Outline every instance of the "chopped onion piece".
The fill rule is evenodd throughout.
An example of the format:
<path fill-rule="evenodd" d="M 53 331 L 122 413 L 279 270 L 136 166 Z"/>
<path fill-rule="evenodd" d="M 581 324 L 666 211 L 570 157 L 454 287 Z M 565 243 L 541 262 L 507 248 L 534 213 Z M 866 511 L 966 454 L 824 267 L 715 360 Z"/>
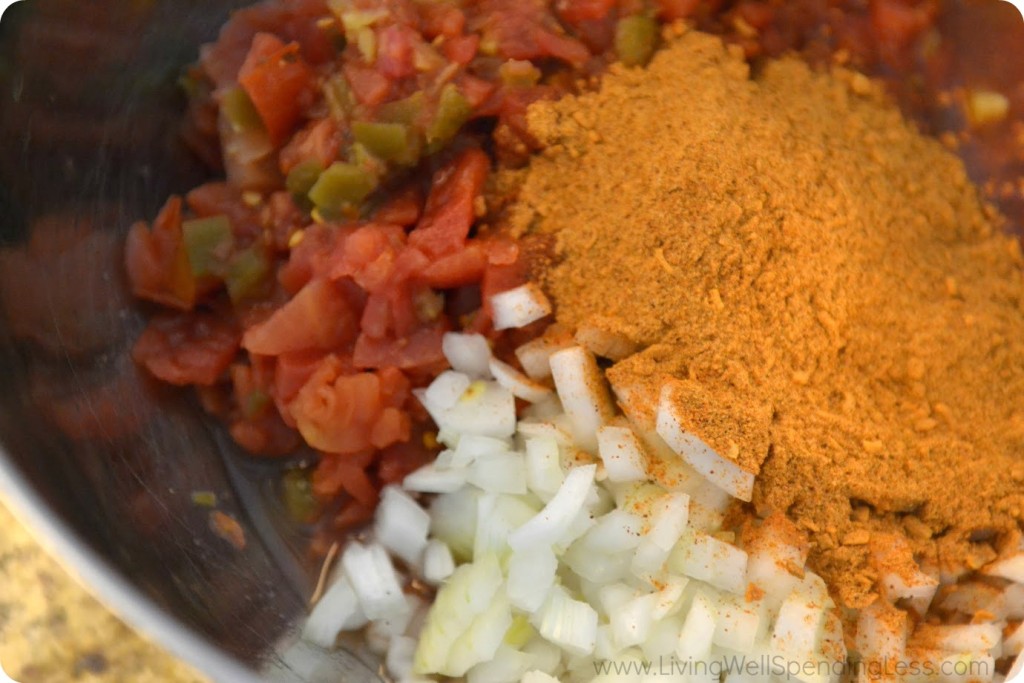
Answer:
<path fill-rule="evenodd" d="M 955 653 L 974 652 L 990 652 L 998 646 L 1002 639 L 1002 631 L 998 625 L 989 624 L 941 625 L 923 624 L 918 626 L 913 635 L 913 642 L 918 645 Z"/>
<path fill-rule="evenodd" d="M 890 663 L 902 660 L 906 651 L 906 633 L 907 613 L 880 600 L 862 609 L 857 623 L 856 638 L 856 646 L 865 662 Z"/>
<path fill-rule="evenodd" d="M 362 628 L 368 621 L 361 607 L 357 596 L 349 580 L 342 574 L 336 576 L 326 591 L 314 607 L 304 626 L 303 638 L 325 649 L 333 648 L 337 637 L 341 631 L 350 631 Z"/>
<path fill-rule="evenodd" d="M 387 652 L 390 643 L 393 639 L 406 633 L 414 615 L 423 602 L 415 595 L 405 595 L 406 608 L 386 618 L 376 620 L 370 623 L 365 632 L 366 643 L 369 649 L 376 654 L 383 655 Z"/>
<path fill-rule="evenodd" d="M 417 565 L 426 546 L 430 523 L 430 516 L 421 506 L 406 493 L 396 486 L 388 486 L 382 491 L 380 503 L 377 509 L 374 528 L 377 540 L 389 551 L 411 565 Z"/>
<path fill-rule="evenodd" d="M 487 456 L 478 458 L 469 468 L 468 482 L 473 484 L 485 491 L 493 493 L 501 493 L 515 495 L 522 495 L 527 493 L 527 473 L 525 461 L 521 454 L 513 453 L 497 453 Z"/>
<path fill-rule="evenodd" d="M 508 566 L 507 593 L 513 606 L 527 613 L 536 612 L 544 603 L 550 590 L 554 585 L 558 565 L 558 561 L 549 547 L 536 547 L 512 554 Z"/>
<path fill-rule="evenodd" d="M 444 335 L 442 342 L 442 351 L 454 370 L 475 379 L 491 379 L 489 365 L 491 358 L 491 350 L 486 338 L 481 335 L 450 332 Z"/>
<path fill-rule="evenodd" d="M 639 576 L 659 571 L 686 529 L 689 510 L 689 496 L 681 493 L 668 494 L 653 507 L 650 531 L 641 540 L 636 550 L 632 564 L 633 571 Z"/>
<path fill-rule="evenodd" d="M 524 327 L 552 313 L 552 306 L 543 291 L 536 285 L 532 283 L 528 283 L 492 296 L 490 301 L 493 314 L 494 329 L 499 330 Z"/>
<path fill-rule="evenodd" d="M 516 431 L 515 397 L 495 382 L 475 381 L 455 405 L 443 412 L 439 417 L 440 421 L 439 426 L 463 435 L 478 435 L 499 438 L 511 437 Z"/>
<path fill-rule="evenodd" d="M 374 620 L 396 615 L 407 607 L 397 572 L 383 547 L 376 543 L 365 545 L 352 540 L 341 555 L 340 563 L 358 598 L 363 611 L 369 619 Z"/>
<path fill-rule="evenodd" d="M 467 487 L 457 491 L 440 495 L 431 503 L 429 513 L 431 517 L 431 534 L 448 546 L 455 557 L 462 559 L 472 559 L 476 532 L 478 503 L 481 493 L 475 488 Z"/>
<path fill-rule="evenodd" d="M 760 601 L 747 602 L 744 596 L 725 595 L 719 600 L 718 615 L 713 641 L 715 645 L 741 652 L 749 652 L 753 650 L 763 617 L 762 609 L 763 605 Z M 811 655 L 813 651 L 808 651 L 807 656 Z"/>
<path fill-rule="evenodd" d="M 747 585 L 745 580 L 747 560 L 747 555 L 743 550 L 703 533 L 687 530 L 670 559 L 671 568 L 690 577 L 707 582 L 717 588 L 736 594 L 744 594 Z"/>
<path fill-rule="evenodd" d="M 982 573 L 1006 579 L 1015 583 L 1024 584 L 1024 552 L 1016 555 L 993 562 L 982 569 Z"/>
<path fill-rule="evenodd" d="M 453 677 L 463 677 L 470 668 L 492 660 L 500 647 L 513 621 L 510 605 L 507 597 L 499 591 L 493 598 L 491 602 L 472 622 L 462 635 L 452 644 L 445 669 L 439 673 Z"/>
<path fill-rule="evenodd" d="M 1003 650 L 1004 654 L 1012 656 L 1017 656 L 1024 652 L 1024 623 L 1017 625 L 1010 634 L 1004 639 L 1003 646 Z"/>
<path fill-rule="evenodd" d="M 577 346 L 556 352 L 549 358 L 557 392 L 572 426 L 573 436 L 578 446 L 589 452 L 597 452 L 597 429 L 610 421 L 615 412 L 602 374 L 593 355 L 584 348 Z"/>
<path fill-rule="evenodd" d="M 619 361 L 636 352 L 637 344 L 623 334 L 615 333 L 594 325 L 582 325 L 575 334 L 575 340 L 597 356 L 615 361 Z"/>
<path fill-rule="evenodd" d="M 609 426 L 602 426 L 597 431 L 598 450 L 605 467 L 608 479 L 613 482 L 641 481 L 647 479 L 646 464 L 646 459 L 642 445 L 633 431 L 629 427 Z"/>
<path fill-rule="evenodd" d="M 515 396 L 531 403 L 537 403 L 544 400 L 552 393 L 550 388 L 532 380 L 510 365 L 493 358 L 490 363 L 490 370 L 496 381 Z"/>
<path fill-rule="evenodd" d="M 432 538 L 427 544 L 423 554 L 423 578 L 432 585 L 439 585 L 455 571 L 455 563 L 450 549 L 447 544 Z"/>
<path fill-rule="evenodd" d="M 550 331 L 543 336 L 526 343 L 516 349 L 514 353 L 530 379 L 538 380 L 550 377 L 551 373 L 549 360 L 551 355 L 560 350 L 574 345 L 571 338 L 567 335 L 559 335 L 551 334 Z"/>
<path fill-rule="evenodd" d="M 820 628 L 825 618 L 825 611 L 799 591 L 795 591 L 783 602 L 780 608 L 771 637 L 771 646 L 775 650 L 795 658 L 809 658 L 817 647 Z"/>
<path fill-rule="evenodd" d="M 415 639 L 407 636 L 398 636 L 391 640 L 385 658 L 385 666 L 392 679 L 398 681 L 407 681 L 413 676 L 413 664 L 417 643 Z"/>
<path fill-rule="evenodd" d="M 573 447 L 574 443 L 570 434 L 552 421 L 548 420 L 543 421 L 525 420 L 518 423 L 517 430 L 519 435 L 524 438 L 549 438 L 553 440 L 561 447 Z"/>
<path fill-rule="evenodd" d="M 632 598 L 609 615 L 614 640 L 617 645 L 623 648 L 631 647 L 643 643 L 647 638 L 651 627 L 654 621 L 654 613 L 658 599 L 656 594 L 646 594 Z"/>
<path fill-rule="evenodd" d="M 467 465 L 479 457 L 499 453 L 504 453 L 511 450 L 510 440 L 472 434 L 466 434 L 461 436 L 455 449 L 456 453 L 465 458 Z"/>
<path fill-rule="evenodd" d="M 468 671 L 466 678 L 467 683 L 518 683 L 534 663 L 534 658 L 528 654 L 505 645 L 501 645 L 498 649 L 493 658 L 477 665 Z"/>
<path fill-rule="evenodd" d="M 669 576 L 664 581 L 664 585 L 656 595 L 657 599 L 654 610 L 654 619 L 661 620 L 674 615 L 679 611 L 682 606 L 682 597 L 685 589 L 689 582 L 686 577 Z"/>
<path fill-rule="evenodd" d="M 672 396 L 672 385 L 669 381 L 663 389 L 657 413 L 656 424 L 657 433 L 664 441 L 702 476 L 734 497 L 747 502 L 752 499 L 754 475 L 742 469 L 734 462 L 720 456 L 697 436 L 686 430 L 676 413 Z"/>
<path fill-rule="evenodd" d="M 448 370 L 439 375 L 427 388 L 424 393 L 424 403 L 443 411 L 453 406 L 469 387 L 472 381 L 468 375 L 456 371 Z"/>
<path fill-rule="evenodd" d="M 403 486 L 407 491 L 426 493 L 451 493 L 459 490 L 465 485 L 468 475 L 468 469 L 442 469 L 435 463 L 430 463 L 408 475 L 403 481 Z"/>
<path fill-rule="evenodd" d="M 589 655 L 594 650 L 596 639 L 598 620 L 597 612 L 587 603 L 575 600 L 560 590 L 554 590 L 550 594 L 539 615 L 539 632 L 544 638 L 577 656 Z"/>
<path fill-rule="evenodd" d="M 551 676 L 545 673 L 541 670 L 532 670 L 525 673 L 521 680 L 521 683 L 561 683 L 558 679 Z"/>
<path fill-rule="evenodd" d="M 597 519 L 595 525 L 577 542 L 584 545 L 588 552 L 599 554 L 613 554 L 635 549 L 640 542 L 641 538 L 642 522 L 640 518 L 622 509 L 615 509 Z"/>
<path fill-rule="evenodd" d="M 539 513 L 510 535 L 508 541 L 513 550 L 520 551 L 538 545 L 552 545 L 558 542 L 569 529 L 578 514 L 582 509 L 593 484 L 596 471 L 596 465 L 587 465 L 571 470 L 558 491 Z"/>
<path fill-rule="evenodd" d="M 545 436 L 538 436 L 525 439 L 527 482 L 529 489 L 545 501 L 549 500 L 558 490 L 564 480 L 564 474 L 561 467 L 559 447 L 557 442 L 552 438 Z"/>
<path fill-rule="evenodd" d="M 716 629 L 717 609 L 712 601 L 703 593 L 696 593 L 680 633 L 676 650 L 676 655 L 681 662 L 707 660 L 710 655 L 713 639 Z"/>

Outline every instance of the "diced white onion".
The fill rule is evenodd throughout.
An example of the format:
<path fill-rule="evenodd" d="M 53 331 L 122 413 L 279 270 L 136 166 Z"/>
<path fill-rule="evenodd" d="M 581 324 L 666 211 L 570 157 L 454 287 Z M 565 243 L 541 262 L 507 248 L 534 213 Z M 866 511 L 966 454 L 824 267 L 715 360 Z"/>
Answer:
<path fill-rule="evenodd" d="M 385 666 L 393 681 L 406 681 L 413 675 L 413 661 L 417 644 L 415 639 L 403 635 L 392 639 L 388 648 L 385 659 Z"/>
<path fill-rule="evenodd" d="M 718 609 L 718 615 L 713 641 L 715 645 L 739 652 L 749 652 L 753 650 L 756 638 L 760 630 L 760 623 L 763 617 L 761 603 L 757 601 L 747 602 L 744 596 L 724 595 L 719 602 Z M 813 650 L 807 652 L 808 657 L 812 654 Z"/>
<path fill-rule="evenodd" d="M 443 412 L 440 416 L 439 426 L 463 435 L 478 435 L 499 438 L 511 437 L 516 431 L 515 397 L 495 382 L 475 381 L 455 405 Z"/>
<path fill-rule="evenodd" d="M 477 665 L 468 671 L 466 678 L 467 683 L 518 683 L 534 663 L 534 658 L 523 652 L 504 645 L 499 647 L 493 658 Z"/>
<path fill-rule="evenodd" d="M 632 598 L 609 615 L 613 636 L 616 644 L 623 648 L 639 645 L 646 640 L 654 619 L 654 612 L 658 597 L 654 594 L 646 594 Z"/>
<path fill-rule="evenodd" d="M 559 350 L 573 345 L 572 340 L 566 335 L 562 337 L 548 334 L 524 344 L 515 350 L 515 354 L 527 375 L 530 379 L 538 380 L 550 377 L 551 373 L 549 360 L 551 355 Z"/>
<path fill-rule="evenodd" d="M 703 477 L 734 497 L 747 502 L 751 501 L 755 475 L 742 469 L 735 463 L 719 455 L 697 436 L 687 431 L 676 414 L 672 394 L 672 385 L 668 382 L 662 392 L 656 419 L 656 429 L 659 436 L 677 453 Z"/>
<path fill-rule="evenodd" d="M 558 561 L 550 548 L 541 546 L 515 553 L 511 556 L 508 566 L 507 593 L 513 606 L 527 613 L 536 612 L 544 603 L 550 590 L 554 585 L 558 565 Z"/>
<path fill-rule="evenodd" d="M 551 592 L 539 615 L 539 633 L 546 639 L 556 644 L 576 656 L 583 656 L 592 653 L 595 646 L 598 622 L 597 612 L 588 604 L 568 597 L 564 592 L 556 590 Z"/>
<path fill-rule="evenodd" d="M 337 575 L 314 607 L 304 626 L 303 638 L 323 648 L 333 648 L 339 632 L 356 630 L 363 627 L 368 621 L 361 607 L 357 596 L 349 580 L 343 575 Z"/>
<path fill-rule="evenodd" d="M 958 653 L 971 652 L 990 652 L 1000 644 L 1002 637 L 1002 632 L 999 626 L 994 624 L 937 625 L 928 624 L 921 624 L 914 633 L 914 640 L 918 641 L 948 652 Z"/>
<path fill-rule="evenodd" d="M 593 484 L 596 468 L 595 464 L 576 468 L 570 471 L 558 491 L 539 513 L 509 536 L 509 544 L 516 552 L 538 545 L 554 545 L 567 532 L 577 515 L 581 511 Z"/>
<path fill-rule="evenodd" d="M 598 451 L 604 464 L 608 479 L 613 482 L 621 482 L 640 481 L 647 479 L 646 464 L 646 459 L 643 448 L 634 432 L 629 427 L 611 426 L 606 425 L 597 429 Z"/>
<path fill-rule="evenodd" d="M 552 374 L 559 397 L 571 423 L 575 442 L 582 448 L 590 452 L 597 452 L 597 429 L 611 420 L 614 411 L 603 377 L 592 354 L 582 347 L 577 346 L 555 352 L 550 359 Z"/>
<path fill-rule="evenodd" d="M 469 467 L 468 482 L 488 492 L 521 495 L 527 493 L 527 472 L 525 459 L 520 453 L 496 453 L 480 457 Z"/>
<path fill-rule="evenodd" d="M 360 605 L 365 615 L 372 620 L 393 616 L 405 609 L 406 603 L 397 572 L 383 547 L 375 542 L 365 546 L 358 542 L 352 540 L 341 555 L 340 563 L 359 600 Z"/>
<path fill-rule="evenodd" d="M 490 370 L 491 350 L 486 338 L 481 335 L 450 332 L 443 335 L 442 346 L 442 351 L 453 369 L 474 379 L 490 379 Z"/>
<path fill-rule="evenodd" d="M 800 592 L 795 590 L 781 605 L 771 637 L 771 648 L 796 658 L 809 658 L 817 647 L 820 628 L 825 618 L 824 610 Z"/>
<path fill-rule="evenodd" d="M 371 622 L 364 633 L 368 648 L 376 654 L 383 655 L 388 651 L 389 645 L 393 639 L 406 633 L 408 627 L 415 613 L 422 603 L 420 599 L 413 595 L 405 595 L 406 604 L 404 609 L 390 616 Z"/>
<path fill-rule="evenodd" d="M 551 676 L 545 673 L 541 670 L 532 670 L 525 673 L 521 680 L 521 683 L 560 683 L 558 679 Z"/>
<path fill-rule="evenodd" d="M 500 330 L 523 327 L 548 315 L 553 311 L 550 302 L 538 286 L 532 283 L 528 283 L 495 295 L 491 299 L 494 326 L 496 330 Z"/>
<path fill-rule="evenodd" d="M 512 623 L 512 615 L 508 599 L 499 591 L 492 599 L 491 603 L 477 616 L 461 636 L 452 644 L 447 664 L 442 673 L 447 676 L 458 677 L 464 676 L 469 669 L 482 663 L 493 660 L 503 641 L 504 637 Z"/>
<path fill-rule="evenodd" d="M 702 593 L 695 595 L 679 636 L 676 654 L 680 661 L 694 661 L 707 660 L 710 654 L 716 628 L 717 610 L 712 600 Z"/>
<path fill-rule="evenodd" d="M 703 533 L 688 530 L 669 560 L 672 568 L 690 577 L 707 582 L 717 588 L 736 594 L 744 594 L 746 587 L 745 577 L 746 573 L 747 555 L 743 550 Z"/>
<path fill-rule="evenodd" d="M 440 410 L 446 410 L 454 405 L 469 387 L 472 381 L 469 376 L 460 372 L 449 370 L 440 374 L 427 388 L 424 393 L 424 399 L 426 403 Z"/>
<path fill-rule="evenodd" d="M 553 438 L 545 436 L 538 436 L 525 439 L 527 484 L 529 488 L 543 500 L 547 501 L 556 493 L 564 480 L 564 474 L 561 467 L 559 447 L 557 442 Z"/>
<path fill-rule="evenodd" d="M 983 568 L 982 572 L 988 575 L 1006 579 L 1015 583 L 1024 584 L 1024 552 L 1016 555 L 996 561 Z"/>
<path fill-rule="evenodd" d="M 537 403 L 544 400 L 552 393 L 551 389 L 531 379 L 510 365 L 493 358 L 490 363 L 490 370 L 496 381 L 515 396 L 531 403 Z"/>
<path fill-rule="evenodd" d="M 642 538 L 636 550 L 632 565 L 633 570 L 638 576 L 659 571 L 686 528 L 689 510 L 689 496 L 681 493 L 672 493 L 667 495 L 655 505 L 652 515 L 650 531 Z"/>
<path fill-rule="evenodd" d="M 468 475 L 468 469 L 442 469 L 435 463 L 430 463 L 407 475 L 403 482 L 403 488 L 409 491 L 424 493 L 451 493 L 459 490 L 465 485 Z"/>
<path fill-rule="evenodd" d="M 397 486 L 388 486 L 383 489 L 380 502 L 376 514 L 374 528 L 377 540 L 389 551 L 411 565 L 417 565 L 426 546 L 430 523 L 430 516 L 419 504 Z"/>
<path fill-rule="evenodd" d="M 428 543 L 423 554 L 423 578 L 434 586 L 439 585 L 455 571 L 455 563 L 450 549 L 448 545 L 436 539 L 432 539 Z"/>

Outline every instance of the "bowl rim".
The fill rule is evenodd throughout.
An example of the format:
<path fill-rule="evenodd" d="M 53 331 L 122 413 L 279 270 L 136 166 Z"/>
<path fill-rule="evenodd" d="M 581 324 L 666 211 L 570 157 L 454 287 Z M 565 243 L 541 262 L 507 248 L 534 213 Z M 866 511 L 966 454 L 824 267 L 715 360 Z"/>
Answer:
<path fill-rule="evenodd" d="M 66 570 L 70 577 L 125 623 L 149 641 L 218 683 L 259 683 L 265 679 L 233 657 L 213 646 L 192 629 L 172 617 L 134 586 L 97 552 L 87 545 L 69 525 L 49 511 L 42 498 L 13 461 L 0 442 L 0 500 L 29 531 L 42 548 Z"/>

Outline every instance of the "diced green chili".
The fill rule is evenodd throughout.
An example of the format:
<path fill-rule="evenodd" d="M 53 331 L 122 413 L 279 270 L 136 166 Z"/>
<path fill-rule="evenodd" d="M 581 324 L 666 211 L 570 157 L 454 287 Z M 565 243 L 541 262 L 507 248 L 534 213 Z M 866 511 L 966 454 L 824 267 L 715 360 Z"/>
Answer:
<path fill-rule="evenodd" d="M 616 27 L 615 42 L 616 52 L 624 65 L 629 66 L 638 66 L 645 65 L 650 59 L 655 49 L 658 38 L 658 26 L 654 19 L 643 15 L 634 15 L 621 19 Z"/>
<path fill-rule="evenodd" d="M 245 417 L 249 419 L 253 419 L 260 416 L 267 408 L 271 402 L 270 396 L 264 391 L 257 389 L 248 394 L 245 398 L 241 407 Z"/>
<path fill-rule="evenodd" d="M 424 108 L 424 95 L 422 91 L 418 91 L 403 99 L 382 104 L 378 110 L 378 118 L 384 122 L 399 123 L 411 127 L 415 126 L 421 118 Z"/>
<path fill-rule="evenodd" d="M 183 240 L 192 274 L 196 277 L 219 275 L 223 272 L 223 262 L 228 254 L 233 238 L 229 219 L 223 215 L 197 219 L 183 222 L 182 227 Z"/>
<path fill-rule="evenodd" d="M 445 85 L 442 89 L 434 119 L 426 131 L 426 137 L 428 145 L 428 152 L 433 153 L 439 150 L 447 142 L 456 135 L 461 127 L 469 118 L 472 112 L 471 107 L 466 99 L 454 84 L 450 83 Z"/>
<path fill-rule="evenodd" d="M 212 508 L 217 506 L 218 500 L 217 495 L 211 491 L 202 490 L 192 491 L 191 498 L 193 503 L 197 506 Z"/>
<path fill-rule="evenodd" d="M 356 98 L 343 74 L 335 74 L 324 83 L 323 92 L 331 117 L 338 121 L 348 121 L 357 105 Z"/>
<path fill-rule="evenodd" d="M 339 212 L 347 205 L 360 203 L 377 187 L 377 179 L 368 171 L 358 166 L 342 162 L 335 162 L 322 173 L 307 195 L 316 207 L 331 214 Z"/>
<path fill-rule="evenodd" d="M 323 170 L 323 168 L 319 161 L 313 159 L 302 162 L 290 170 L 286 178 L 285 184 L 287 189 L 293 196 L 298 197 L 305 198 L 317 181 Z"/>
<path fill-rule="evenodd" d="M 300 523 L 307 523 L 313 521 L 319 509 L 319 504 L 313 492 L 311 483 L 308 473 L 301 469 L 293 469 L 286 472 L 282 479 L 282 500 L 288 516 L 291 520 Z"/>
<path fill-rule="evenodd" d="M 259 294 L 270 275 L 271 267 L 267 254 L 260 244 L 254 244 L 248 248 L 236 254 L 229 263 L 224 280 L 231 300 L 236 303 L 253 297 Z"/>
<path fill-rule="evenodd" d="M 224 93 L 221 103 L 221 110 L 234 130 L 239 132 L 262 129 L 263 123 L 260 116 L 247 93 L 240 87 L 236 87 Z"/>
<path fill-rule="evenodd" d="M 364 146 L 372 154 L 386 161 L 397 161 L 408 157 L 410 149 L 410 131 L 407 125 L 400 123 L 357 122 L 352 125 L 352 130 L 355 140 Z"/>

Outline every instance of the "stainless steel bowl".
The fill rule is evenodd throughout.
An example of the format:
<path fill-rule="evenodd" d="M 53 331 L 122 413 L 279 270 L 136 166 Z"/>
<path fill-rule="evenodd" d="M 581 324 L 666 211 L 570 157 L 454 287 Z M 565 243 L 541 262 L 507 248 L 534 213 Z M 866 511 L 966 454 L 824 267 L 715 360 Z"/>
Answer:
<path fill-rule="evenodd" d="M 133 625 L 217 681 L 253 681 L 258 670 L 270 680 L 371 680 L 374 674 L 349 655 L 289 650 L 310 589 L 310 575 L 258 497 L 272 465 L 243 458 L 206 423 L 189 393 L 156 386 L 137 373 L 127 353 L 142 324 L 143 312 L 126 296 L 121 265 L 122 236 L 133 221 L 152 215 L 170 192 L 184 191 L 203 179 L 203 168 L 182 144 L 178 127 L 184 102 L 176 83 L 182 67 L 195 58 L 198 44 L 213 38 L 237 0 L 31 0 L 9 8 L 0 22 L 0 396 L 0 489 L 24 519 L 111 607 Z M 214 491 L 219 509 L 240 521 L 248 539 L 240 551 L 210 530 L 210 509 L 193 502 L 193 491 Z"/>

